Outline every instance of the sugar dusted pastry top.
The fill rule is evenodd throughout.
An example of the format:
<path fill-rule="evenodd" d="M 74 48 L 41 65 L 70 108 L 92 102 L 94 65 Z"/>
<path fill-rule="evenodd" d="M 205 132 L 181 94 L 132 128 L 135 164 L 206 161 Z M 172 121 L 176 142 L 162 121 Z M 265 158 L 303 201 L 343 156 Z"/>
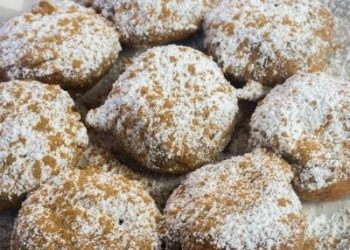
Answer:
<path fill-rule="evenodd" d="M 348 167 L 348 162 L 350 158 L 349 138 L 350 125 L 348 120 L 350 108 L 350 96 L 349 85 L 346 81 L 337 79 L 322 73 L 315 73 L 311 74 L 299 74 L 290 78 L 284 84 L 273 89 L 260 104 L 253 115 L 251 123 L 252 145 L 271 148 L 280 154 L 293 164 L 296 174 L 294 184 L 301 193 L 305 192 L 307 196 L 321 192 L 319 197 L 308 197 L 314 199 L 333 199 L 345 194 L 349 191 L 350 171 Z M 326 190 L 338 184 L 342 186 L 334 194 Z M 320 195 L 324 190 L 325 196 Z"/>
<path fill-rule="evenodd" d="M 88 124 L 94 128 L 111 132 L 124 156 L 130 157 L 141 165 L 156 171 L 178 173 L 188 172 L 214 159 L 224 149 L 230 138 L 238 109 L 236 91 L 225 78 L 215 62 L 201 52 L 182 46 L 170 45 L 150 49 L 136 58 L 114 84 L 111 92 L 104 105 L 89 112 L 86 119 Z"/>
<path fill-rule="evenodd" d="M 305 240 L 305 250 L 312 250 L 335 249 L 339 250 L 348 248 L 350 244 L 350 209 L 348 205 L 347 208 L 342 208 L 335 212 L 331 214 L 322 214 L 314 215 L 313 213 L 306 211 L 306 216 L 307 222 Z"/>
<path fill-rule="evenodd" d="M 11 244 L 14 249 L 35 249 L 39 246 L 46 249 L 54 248 L 67 249 L 140 249 L 154 250 L 158 245 L 158 222 L 160 218 L 160 214 L 151 198 L 138 182 L 129 180 L 119 175 L 113 175 L 97 172 L 93 169 L 77 170 L 62 173 L 32 193 L 22 206 L 14 228 Z"/>
<path fill-rule="evenodd" d="M 204 248 L 213 249 L 300 249 L 303 242 L 304 224 L 301 209 L 301 204 L 290 183 L 293 176 L 289 165 L 272 154 L 259 150 L 243 156 L 235 157 L 213 165 L 207 165 L 189 174 L 186 179 L 173 193 L 168 201 L 164 211 L 165 225 L 167 229 L 167 239 L 171 245 L 186 249 Z"/>
<path fill-rule="evenodd" d="M 119 42 L 119 36 L 112 25 L 103 18 L 86 8 L 67 0 L 61 1 L 41 1 L 33 7 L 32 11 L 11 19 L 0 29 L 0 79 L 4 81 L 12 79 L 36 79 L 47 83 L 60 84 L 63 88 L 74 89 L 85 89 L 90 87 L 102 77 L 116 59 L 121 48 Z"/>
<path fill-rule="evenodd" d="M 67 92 L 63 91 L 58 86 L 42 84 L 38 82 L 13 81 L 9 82 L 0 83 L 0 167 L 1 171 L 0 180 L 0 198 L 10 201 L 21 196 L 37 187 L 53 175 L 57 174 L 60 170 L 65 170 L 69 168 L 78 161 L 81 151 L 88 143 L 88 139 L 86 129 L 80 121 L 80 115 L 72 110 L 74 103 Z"/>
<path fill-rule="evenodd" d="M 205 0 L 188 0 L 184 1 L 172 0 L 162 1 L 164 0 L 74 0 L 87 6 L 91 6 L 113 21 L 121 35 L 121 41 L 129 45 L 155 44 L 169 42 L 173 40 L 179 40 L 186 37 L 200 28 L 203 14 L 206 8 Z"/>
<path fill-rule="evenodd" d="M 90 168 L 111 174 L 112 175 L 121 175 L 127 177 L 128 179 L 135 180 L 139 181 L 150 194 L 154 200 L 158 208 L 162 209 L 165 205 L 166 201 L 172 192 L 180 183 L 184 178 L 184 176 L 167 175 L 163 175 L 155 173 L 143 172 L 138 169 L 132 169 L 121 163 L 119 161 L 116 156 L 109 152 L 105 149 L 99 145 L 95 144 L 90 144 L 83 153 L 79 164 L 79 168 L 85 169 Z"/>
<path fill-rule="evenodd" d="M 328 51 L 330 47 L 331 34 L 333 25 L 331 13 L 324 5 L 317 1 L 301 0 L 292 1 L 288 0 L 237 0 L 233 1 L 224 1 L 206 15 L 204 23 L 205 39 L 205 45 L 210 53 L 216 58 L 226 74 L 237 81 L 246 82 L 251 79 L 263 84 L 272 86 L 281 83 L 290 76 L 300 71 L 307 72 L 313 72 L 321 70 L 326 66 Z"/>

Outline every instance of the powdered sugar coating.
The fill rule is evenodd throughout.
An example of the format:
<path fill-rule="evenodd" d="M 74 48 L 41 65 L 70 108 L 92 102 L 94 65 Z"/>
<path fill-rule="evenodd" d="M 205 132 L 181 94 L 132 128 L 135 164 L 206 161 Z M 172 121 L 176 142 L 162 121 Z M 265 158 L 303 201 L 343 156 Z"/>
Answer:
<path fill-rule="evenodd" d="M 348 30 L 350 23 L 350 17 L 348 14 L 350 10 L 350 2 L 346 0 L 322 0 L 323 3 L 329 7 L 332 12 L 334 16 L 334 29 L 333 34 L 332 45 L 333 49 L 329 59 L 328 67 L 326 72 L 330 74 L 338 77 L 342 77 L 350 81 L 350 38 Z"/>
<path fill-rule="evenodd" d="M 347 165 L 350 158 L 349 142 L 350 134 L 349 114 L 350 108 L 350 98 L 349 83 L 332 77 L 322 73 L 315 73 L 311 74 L 301 74 L 291 77 L 281 86 L 274 88 L 262 102 L 253 115 L 251 123 L 251 140 L 253 145 L 271 148 L 280 154 L 293 164 L 296 174 L 294 183 L 300 195 L 306 199 L 336 199 L 350 191 L 350 170 Z"/>
<path fill-rule="evenodd" d="M 303 216 L 301 210 L 301 204 L 290 183 L 292 179 L 292 173 L 289 165 L 272 154 L 258 150 L 252 153 L 229 159 L 214 165 L 207 165 L 188 175 L 186 180 L 176 189 L 167 202 L 164 212 L 165 225 L 167 229 L 166 235 L 169 242 L 182 249 L 301 249 L 303 241 L 304 227 Z"/>
<path fill-rule="evenodd" d="M 36 188 L 50 177 L 57 174 L 60 171 L 68 169 L 79 159 L 81 151 L 88 143 L 87 131 L 84 126 L 80 121 L 80 115 L 72 110 L 74 103 L 67 92 L 63 91 L 58 86 L 42 84 L 38 82 L 12 81 L 10 82 L 0 83 L 0 202 L 0 210 L 6 208 L 6 203 L 16 203 L 17 199 Z"/>
<path fill-rule="evenodd" d="M 74 0 L 87 6 L 91 6 L 100 12 L 105 17 L 112 19 L 118 30 L 121 35 L 121 41 L 129 45 L 159 44 L 181 39 L 186 37 L 198 30 L 201 24 L 202 16 L 206 8 L 205 0 L 188 0 L 184 1 L 174 0 L 169 0 L 165 1 L 161 0 Z"/>
<path fill-rule="evenodd" d="M 328 52 L 330 45 L 332 26 L 332 19 L 330 11 L 318 1 L 300 0 L 291 1 L 287 0 L 282 1 L 276 0 L 239 0 L 235 1 L 224 1 L 206 15 L 204 23 L 205 39 L 204 43 L 210 54 L 214 55 L 226 74 L 237 81 L 244 82 L 254 80 L 265 85 L 275 85 L 281 83 L 290 76 L 300 71 L 307 72 L 313 72 L 321 70 L 326 66 Z"/>
<path fill-rule="evenodd" d="M 116 59 L 121 48 L 118 34 L 109 22 L 92 11 L 79 5 L 66 0 L 49 3 L 41 0 L 33 9 L 31 13 L 25 13 L 8 21 L 0 30 L 0 80 L 4 81 L 12 79 L 33 79 L 52 84 L 60 84 L 63 88 L 74 89 L 85 89 L 96 83 L 110 68 Z"/>
<path fill-rule="evenodd" d="M 79 164 L 79 168 L 85 169 L 90 168 L 104 172 L 110 173 L 112 175 L 120 175 L 124 176 L 129 179 L 139 181 L 143 185 L 145 190 L 148 191 L 154 200 L 158 208 L 162 209 L 171 193 L 180 183 L 184 176 L 175 176 L 146 173 L 134 170 L 133 170 L 119 162 L 115 155 L 113 155 L 101 147 L 93 144 L 89 144 L 89 145 L 83 154 Z"/>
<path fill-rule="evenodd" d="M 158 228 L 157 224 L 160 218 L 160 214 L 155 205 L 153 200 L 138 182 L 129 180 L 119 175 L 111 175 L 90 169 L 69 171 L 62 173 L 33 193 L 29 197 L 23 204 L 15 224 L 10 247 L 14 249 L 35 249 L 39 247 L 45 249 L 143 249 L 152 250 L 158 247 Z"/>
<path fill-rule="evenodd" d="M 204 0 L 206 8 L 206 12 L 207 12 L 216 7 L 224 0 Z"/>
<path fill-rule="evenodd" d="M 344 250 L 349 248 L 350 244 L 350 208 L 346 207 L 338 210 L 331 214 L 323 214 L 315 215 L 306 211 L 306 215 L 307 223 L 305 234 L 306 234 L 306 244 L 305 248 L 309 250 L 321 250 L 325 249 Z"/>
<path fill-rule="evenodd" d="M 237 96 L 239 100 L 254 101 L 252 102 L 257 101 L 264 98 L 268 93 L 271 89 L 271 87 L 266 86 L 258 82 L 251 80 L 249 80 L 244 87 L 237 90 Z"/>
<path fill-rule="evenodd" d="M 109 97 L 103 106 L 89 112 L 86 119 L 87 123 L 93 127 L 105 131 L 110 131 L 114 137 L 118 149 L 123 155 L 152 170 L 161 172 L 182 173 L 191 171 L 214 159 L 222 151 L 229 141 L 233 128 L 238 107 L 235 89 L 229 84 L 216 64 L 211 59 L 200 52 L 187 47 L 173 45 L 151 48 L 134 60 L 114 85 Z"/>

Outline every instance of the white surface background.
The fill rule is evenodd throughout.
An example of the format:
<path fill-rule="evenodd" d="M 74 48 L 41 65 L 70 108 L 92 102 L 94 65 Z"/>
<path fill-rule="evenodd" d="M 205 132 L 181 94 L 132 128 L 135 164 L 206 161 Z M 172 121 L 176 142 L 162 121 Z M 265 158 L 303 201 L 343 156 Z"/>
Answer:
<path fill-rule="evenodd" d="M 0 0 L 0 6 L 16 10 L 20 10 L 28 8 L 31 5 L 37 1 L 35 0 Z"/>
<path fill-rule="evenodd" d="M 25 10 L 29 10 L 32 5 L 37 1 L 35 0 L 0 0 L 0 24 L 4 23 L 5 21 L 14 16 L 18 15 L 21 11 Z"/>

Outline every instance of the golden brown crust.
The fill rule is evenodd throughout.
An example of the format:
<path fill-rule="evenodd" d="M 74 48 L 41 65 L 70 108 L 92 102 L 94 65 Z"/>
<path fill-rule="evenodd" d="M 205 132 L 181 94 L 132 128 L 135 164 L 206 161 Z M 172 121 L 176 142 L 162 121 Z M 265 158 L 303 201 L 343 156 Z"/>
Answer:
<path fill-rule="evenodd" d="M 312 201 L 329 201 L 327 202 L 339 200 L 341 198 L 349 194 L 350 194 L 350 180 L 345 180 L 347 181 L 342 181 L 334 184 L 322 189 L 315 191 L 301 190 L 297 185 L 293 185 L 300 198 L 305 200 Z"/>
<path fill-rule="evenodd" d="M 36 80 L 48 84 L 58 84 L 64 89 L 77 94 L 84 92 L 90 89 L 106 75 L 109 71 L 115 62 L 116 58 L 112 57 L 106 57 L 103 61 L 98 69 L 92 71 L 88 76 L 79 78 L 80 79 L 74 79 L 74 85 L 72 79 L 68 79 L 63 73 L 58 71 L 44 76 L 29 77 L 21 78 L 24 80 Z M 7 81 L 12 79 L 4 74 L 2 79 L 1 76 L 1 67 L 0 70 L 0 81 Z M 3 71 L 6 72 L 5 68 Z"/>

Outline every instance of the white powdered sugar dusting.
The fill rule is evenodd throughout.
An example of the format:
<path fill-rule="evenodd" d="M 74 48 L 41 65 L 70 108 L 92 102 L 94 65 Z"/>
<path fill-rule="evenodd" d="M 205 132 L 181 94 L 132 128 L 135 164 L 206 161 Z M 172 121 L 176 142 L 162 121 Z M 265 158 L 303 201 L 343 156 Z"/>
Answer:
<path fill-rule="evenodd" d="M 350 208 L 349 206 L 346 208 L 342 208 L 335 210 L 332 214 L 327 214 L 323 213 L 317 214 L 307 211 L 306 212 L 307 225 L 305 234 L 306 246 L 310 246 L 310 249 L 320 250 L 327 249 L 344 250 L 349 248 L 350 244 Z"/>
<path fill-rule="evenodd" d="M 347 166 L 350 158 L 350 125 L 349 121 L 350 99 L 349 82 L 332 77 L 322 73 L 302 74 L 296 75 L 287 80 L 286 83 L 273 89 L 258 107 L 253 115 L 251 123 L 251 140 L 253 145 L 271 148 L 280 154 L 293 164 L 297 174 L 294 183 L 299 190 L 308 192 L 319 191 L 342 182 L 348 182 L 350 178 L 350 171 Z"/>
<path fill-rule="evenodd" d="M 30 13 L 25 13 L 8 21 L 0 30 L 0 79 L 6 80 L 15 79 L 35 79 L 50 83 L 59 84 L 65 88 L 82 89 L 90 87 L 100 79 L 112 65 L 116 59 L 121 48 L 119 41 L 119 36 L 111 24 L 91 10 L 67 0 L 50 2 L 40 1 Z"/>
<path fill-rule="evenodd" d="M 164 175 L 153 173 L 147 173 L 139 171 L 135 169 L 131 169 L 125 165 L 121 164 L 116 157 L 116 156 L 110 153 L 102 147 L 94 144 L 90 144 L 85 151 L 84 151 L 78 167 L 84 169 L 89 168 L 93 168 L 97 170 L 101 170 L 103 172 L 109 173 L 112 175 L 121 175 L 126 177 L 132 180 L 137 180 L 143 185 L 145 190 L 148 191 L 157 204 L 158 208 L 162 209 L 171 193 L 180 183 L 185 176 L 178 176 Z"/>
<path fill-rule="evenodd" d="M 332 27 L 332 18 L 328 9 L 318 1 L 300 0 L 293 1 L 261 0 L 238 0 L 236 1 L 224 1 L 206 15 L 204 23 L 205 40 L 204 44 L 212 55 L 216 58 L 226 74 L 235 80 L 245 82 L 249 80 L 254 80 L 265 85 L 274 85 L 281 83 L 290 76 L 300 71 L 313 72 L 321 70 L 326 66 L 328 52 L 330 48 L 330 42 Z"/>
<path fill-rule="evenodd" d="M 88 249 L 155 249 L 159 246 L 158 235 L 158 225 L 160 214 L 155 205 L 153 200 L 138 182 L 129 180 L 119 175 L 112 175 L 95 171 L 91 169 L 69 171 L 62 173 L 48 182 L 32 193 L 22 206 L 16 221 L 11 241 L 12 247 L 16 249 L 36 249 L 39 244 L 41 248 L 50 249 Z"/>
<path fill-rule="evenodd" d="M 271 89 L 271 87 L 265 86 L 258 82 L 251 80 L 249 80 L 243 88 L 239 89 L 237 89 L 237 98 L 240 100 L 252 101 L 256 101 L 261 99 L 265 97 Z"/>
<path fill-rule="evenodd" d="M 114 85 L 109 97 L 103 106 L 89 112 L 86 119 L 89 125 L 100 130 L 111 131 L 116 139 L 115 142 L 124 153 L 142 165 L 154 170 L 172 172 L 187 172 L 212 160 L 224 149 L 230 138 L 238 109 L 236 91 L 226 80 L 216 63 L 199 51 L 183 46 L 170 45 L 150 49 L 134 60 Z"/>
<path fill-rule="evenodd" d="M 333 52 L 330 55 L 329 61 L 329 65 L 326 72 L 338 77 L 342 77 L 350 81 L 350 38 L 349 34 L 350 18 L 348 13 L 350 12 L 350 4 L 348 0 L 322 0 L 323 3 L 329 7 L 333 14 L 334 18 L 334 29 L 332 43 Z"/>
<path fill-rule="evenodd" d="M 207 165 L 188 175 L 186 180 L 175 190 L 168 201 L 164 211 L 165 225 L 167 229 L 166 238 L 170 246 L 184 247 L 190 249 L 194 249 L 201 246 L 216 249 L 277 249 L 281 248 L 296 249 L 302 245 L 304 226 L 301 204 L 290 183 L 292 179 L 292 173 L 289 165 L 275 156 L 262 150 L 255 150 L 254 152 L 243 156 L 235 157 L 213 165 Z"/>
<path fill-rule="evenodd" d="M 61 171 L 71 167 L 79 159 L 81 151 L 88 143 L 88 138 L 86 129 L 80 121 L 80 116 L 72 110 L 74 103 L 67 92 L 63 91 L 57 86 L 44 84 L 37 82 L 13 81 L 0 83 L 0 181 L 0 198 L 2 202 L 11 201 L 20 197 L 36 188 L 50 177 Z"/>
<path fill-rule="evenodd" d="M 147 0 L 94 0 L 90 1 L 82 0 L 75 0 L 75 1 L 92 7 L 101 12 L 102 15 L 113 20 L 121 36 L 122 41 L 130 44 L 156 43 L 171 40 L 178 40 L 191 34 L 198 30 L 200 26 L 203 14 L 206 9 L 205 0 L 187 0 L 185 1 L 171 0 L 166 1 L 156 0 L 151 1 Z"/>

